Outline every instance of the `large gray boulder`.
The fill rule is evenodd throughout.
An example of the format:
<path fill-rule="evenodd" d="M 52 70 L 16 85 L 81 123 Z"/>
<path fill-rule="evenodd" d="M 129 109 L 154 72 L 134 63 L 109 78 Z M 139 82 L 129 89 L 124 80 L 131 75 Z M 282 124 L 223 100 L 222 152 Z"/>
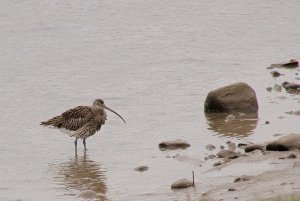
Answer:
<path fill-rule="evenodd" d="M 258 108 L 258 104 L 255 92 L 248 84 L 242 82 L 238 82 L 238 83 L 233 84 L 220 88 L 214 90 L 208 93 L 205 103 L 204 108 L 205 106 L 205 112 L 257 112 Z"/>

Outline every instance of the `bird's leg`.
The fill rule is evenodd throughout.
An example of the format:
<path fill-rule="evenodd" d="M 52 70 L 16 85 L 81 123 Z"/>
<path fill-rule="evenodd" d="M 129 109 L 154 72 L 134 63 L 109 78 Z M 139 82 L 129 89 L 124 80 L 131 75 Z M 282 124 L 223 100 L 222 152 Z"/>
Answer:
<path fill-rule="evenodd" d="M 83 143 L 85 152 L 87 150 L 86 147 L 86 140 L 85 142 L 86 138 L 83 138 Z"/>
<path fill-rule="evenodd" d="M 75 146 L 75 156 L 77 156 L 77 137 L 74 142 Z"/>

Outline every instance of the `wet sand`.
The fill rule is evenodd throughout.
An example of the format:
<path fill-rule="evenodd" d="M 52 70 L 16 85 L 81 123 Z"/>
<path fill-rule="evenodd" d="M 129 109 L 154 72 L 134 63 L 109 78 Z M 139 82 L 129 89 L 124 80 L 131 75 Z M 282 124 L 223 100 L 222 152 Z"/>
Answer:
<path fill-rule="evenodd" d="M 211 184 L 204 187 L 210 189 L 203 193 L 202 200 L 263 200 L 271 198 L 282 200 L 286 200 L 295 196 L 300 195 L 300 150 L 290 150 L 292 151 L 280 152 L 264 152 L 263 154 L 259 151 L 254 152 L 233 160 L 218 167 L 213 168 L 208 172 L 218 172 L 222 175 L 221 178 L 216 177 L 211 179 Z M 244 181 L 234 182 L 234 179 L 245 175 L 250 177 L 248 181 Z M 279 159 L 288 156 L 291 154 L 294 154 L 298 157 L 294 159 Z M 200 182 L 199 186 L 200 190 L 205 185 Z M 222 180 L 230 180 L 230 182 L 222 182 Z"/>

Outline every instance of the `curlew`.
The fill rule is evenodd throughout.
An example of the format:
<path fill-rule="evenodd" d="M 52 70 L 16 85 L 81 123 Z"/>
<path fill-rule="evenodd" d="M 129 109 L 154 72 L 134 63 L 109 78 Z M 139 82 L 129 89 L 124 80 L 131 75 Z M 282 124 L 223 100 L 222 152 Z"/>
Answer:
<path fill-rule="evenodd" d="M 86 138 L 87 138 L 93 135 L 98 131 L 99 131 L 101 127 L 105 122 L 107 118 L 107 113 L 103 110 L 106 109 L 114 113 L 122 119 L 124 123 L 126 123 L 124 119 L 118 113 L 104 105 L 104 101 L 100 99 L 96 99 L 91 106 L 78 106 L 74 108 L 70 109 L 59 115 L 52 118 L 47 121 L 41 122 L 40 126 L 41 125 L 52 128 L 60 129 L 62 132 L 66 133 L 70 136 L 75 138 L 74 145 L 75 143 L 75 153 L 77 156 L 77 142 L 78 138 L 83 139 L 84 150 L 86 151 Z"/>

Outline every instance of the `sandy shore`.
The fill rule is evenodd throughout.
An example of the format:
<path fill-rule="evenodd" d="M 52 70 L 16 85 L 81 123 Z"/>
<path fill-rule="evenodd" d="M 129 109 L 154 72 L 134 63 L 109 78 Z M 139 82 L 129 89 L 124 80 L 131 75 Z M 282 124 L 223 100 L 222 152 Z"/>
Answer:
<path fill-rule="evenodd" d="M 209 177 L 210 181 L 208 182 L 198 184 L 199 188 L 203 188 L 207 189 L 200 200 L 208 200 L 212 201 L 227 200 L 293 200 L 300 200 L 300 150 L 293 150 L 291 151 L 280 152 L 266 151 L 268 152 L 255 151 L 252 153 L 248 153 L 235 159 L 216 167 L 211 168 L 207 173 L 213 175 L 221 175 L 219 176 L 215 176 Z M 243 176 L 247 179 L 234 182 L 235 179 Z M 297 158 L 286 158 L 293 153 Z M 221 160 L 219 159 L 213 159 L 214 162 Z"/>

